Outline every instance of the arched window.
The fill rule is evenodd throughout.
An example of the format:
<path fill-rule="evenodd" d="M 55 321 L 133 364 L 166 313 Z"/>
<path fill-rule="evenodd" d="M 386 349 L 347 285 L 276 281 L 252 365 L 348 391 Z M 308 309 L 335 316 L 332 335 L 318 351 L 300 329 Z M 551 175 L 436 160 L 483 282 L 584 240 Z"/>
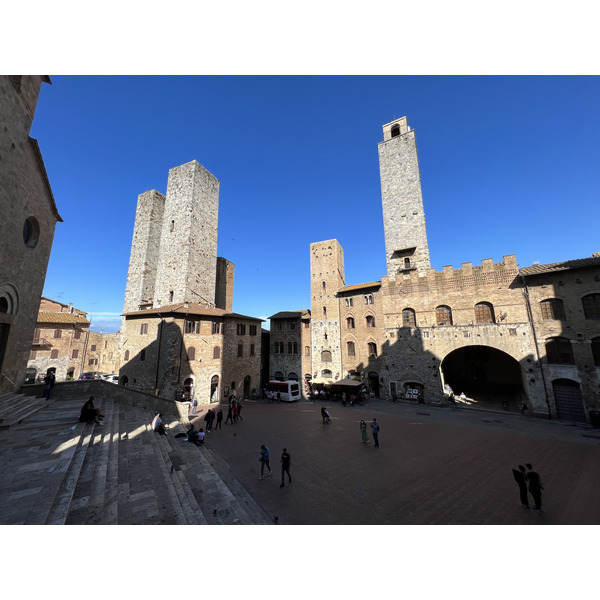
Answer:
<path fill-rule="evenodd" d="M 371 294 L 364 296 L 365 302 L 365 304 L 373 304 L 373 295 Z"/>
<path fill-rule="evenodd" d="M 550 298 L 540 302 L 540 307 L 542 315 L 542 320 L 566 320 L 563 301 L 557 298 Z"/>
<path fill-rule="evenodd" d="M 130 351 L 128 350 L 125 351 L 124 359 L 125 361 L 129 361 L 130 357 Z"/>
<path fill-rule="evenodd" d="M 377 347 L 376 343 L 372 342 L 368 342 L 368 353 L 369 357 L 377 357 Z"/>
<path fill-rule="evenodd" d="M 59 355 L 59 351 L 56 349 L 52 349 L 51 352 L 50 358 L 53 359 L 57 359 Z"/>
<path fill-rule="evenodd" d="M 326 378 L 332 378 L 332 371 L 327 369 L 321 371 L 321 377 Z"/>
<path fill-rule="evenodd" d="M 495 323 L 495 319 L 493 305 L 487 302 L 481 302 L 475 305 L 475 313 L 476 323 L 481 324 L 491 323 Z"/>
<path fill-rule="evenodd" d="M 600 294 L 596 293 L 594 294 L 590 294 L 582 298 L 583 307 L 584 313 L 586 319 L 600 319 Z"/>
<path fill-rule="evenodd" d="M 213 359 L 220 359 L 221 354 L 219 345 L 213 348 Z"/>
<path fill-rule="evenodd" d="M 452 319 L 452 315 L 451 308 L 445 305 L 441 305 L 436 308 L 436 319 L 437 325 L 453 325 Z"/>
<path fill-rule="evenodd" d="M 146 349 L 142 349 L 140 353 L 140 361 L 145 361 L 146 357 Z"/>
<path fill-rule="evenodd" d="M 323 306 L 323 318 L 327 318 L 327 307 L 325 306 Z"/>
<path fill-rule="evenodd" d="M 294 381 L 298 381 L 298 376 L 296 373 L 292 372 L 288 374 L 288 380 Z"/>
<path fill-rule="evenodd" d="M 348 342 L 347 343 L 347 355 L 350 356 L 355 356 L 355 346 L 354 342 L 350 341 Z"/>
<path fill-rule="evenodd" d="M 298 354 L 298 344 L 297 342 L 293 342 L 293 354 Z"/>
<path fill-rule="evenodd" d="M 596 366 L 600 366 L 600 337 L 596 337 L 591 340 L 592 349 L 594 360 L 595 367 Z"/>
<path fill-rule="evenodd" d="M 189 347 L 187 353 L 187 355 L 188 361 L 192 361 L 195 360 L 195 348 L 193 347 Z"/>
<path fill-rule="evenodd" d="M 332 356 L 330 351 L 323 351 L 321 354 L 321 361 L 324 362 L 331 362 L 332 360 Z"/>
<path fill-rule="evenodd" d="M 237 347 L 237 356 L 239 357 L 243 357 L 243 343 L 239 343 Z"/>
<path fill-rule="evenodd" d="M 366 326 L 369 328 L 375 327 L 375 317 L 371 315 L 367 315 L 366 320 Z"/>
<path fill-rule="evenodd" d="M 354 329 L 355 327 L 355 322 L 353 317 L 348 317 L 347 320 L 347 328 L 350 329 Z"/>
<path fill-rule="evenodd" d="M 310 346 L 305 346 L 305 356 L 310 356 Z"/>
<path fill-rule="evenodd" d="M 393 125 L 391 129 L 391 136 L 392 138 L 397 137 L 400 135 L 400 126 L 398 125 Z"/>
<path fill-rule="evenodd" d="M 571 343 L 569 339 L 561 337 L 556 337 L 546 340 L 545 345 L 548 363 L 553 364 L 574 364 L 574 358 Z"/>
<path fill-rule="evenodd" d="M 62 333 L 60 329 L 56 329 L 55 331 L 54 329 L 54 338 L 61 338 L 61 335 Z"/>
<path fill-rule="evenodd" d="M 404 269 L 410 269 L 411 267 L 411 262 L 409 257 L 405 257 L 403 260 L 404 264 Z"/>
<path fill-rule="evenodd" d="M 293 353 L 293 344 L 290 340 L 290 342 L 288 342 L 288 353 L 291 354 Z"/>
<path fill-rule="evenodd" d="M 413 308 L 405 308 L 402 312 L 402 327 L 416 327 L 416 314 Z"/>
<path fill-rule="evenodd" d="M 279 372 L 275 372 L 274 376 L 274 380 L 280 381 L 284 381 L 284 375 L 283 373 L 278 371 Z"/>

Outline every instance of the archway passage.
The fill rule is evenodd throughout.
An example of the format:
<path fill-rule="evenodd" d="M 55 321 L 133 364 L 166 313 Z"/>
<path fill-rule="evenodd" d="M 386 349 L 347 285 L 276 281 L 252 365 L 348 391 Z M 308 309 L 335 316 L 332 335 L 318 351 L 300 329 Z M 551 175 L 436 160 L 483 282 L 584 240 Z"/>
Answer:
<path fill-rule="evenodd" d="M 552 385 L 557 415 L 557 419 L 579 422 L 587 422 L 586 415 L 581 390 L 579 384 L 575 381 L 567 379 L 558 379 L 552 381 Z"/>
<path fill-rule="evenodd" d="M 528 396 L 524 384 L 524 372 L 518 361 L 506 353 L 488 346 L 468 346 L 451 352 L 442 362 L 441 367 L 445 383 L 450 385 L 456 396 L 464 392 L 467 397 L 475 405 L 493 406 L 495 408 L 503 408 L 503 401 L 507 401 L 509 410 L 516 410 L 523 400 L 527 401 Z"/>

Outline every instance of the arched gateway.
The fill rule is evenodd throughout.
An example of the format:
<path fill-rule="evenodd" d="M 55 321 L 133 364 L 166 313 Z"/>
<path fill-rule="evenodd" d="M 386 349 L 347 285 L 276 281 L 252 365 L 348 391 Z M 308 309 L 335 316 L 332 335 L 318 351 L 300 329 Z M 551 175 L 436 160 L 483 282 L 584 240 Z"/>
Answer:
<path fill-rule="evenodd" d="M 456 395 L 464 392 L 468 398 L 473 398 L 477 403 L 494 404 L 501 408 L 503 399 L 508 402 L 509 408 L 516 409 L 520 404 L 522 400 L 527 400 L 528 396 L 526 387 L 524 383 L 524 372 L 518 361 L 503 351 L 487 346 L 468 346 L 453 351 L 443 359 L 441 366 L 444 383 L 449 384 Z"/>

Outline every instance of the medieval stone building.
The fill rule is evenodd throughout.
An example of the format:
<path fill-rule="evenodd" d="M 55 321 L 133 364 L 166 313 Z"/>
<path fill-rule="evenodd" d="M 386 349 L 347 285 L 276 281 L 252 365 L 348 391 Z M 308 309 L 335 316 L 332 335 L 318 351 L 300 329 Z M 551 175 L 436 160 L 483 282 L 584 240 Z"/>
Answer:
<path fill-rule="evenodd" d="M 24 382 L 42 292 L 57 222 L 62 220 L 58 213 L 37 141 L 29 137 L 39 94 L 42 83 L 51 83 L 46 76 L 0 76 L 0 215 L 0 353 L 0 394 L 14 390 Z"/>
<path fill-rule="evenodd" d="M 415 136 L 404 117 L 383 126 L 383 140 L 379 145 L 379 154 L 387 271 L 380 281 L 355 285 L 345 285 L 343 249 L 335 239 L 311 244 L 311 251 L 312 381 L 333 383 L 347 377 L 357 380 L 376 395 L 385 398 L 402 397 L 424 402 L 440 402 L 448 385 L 457 394 L 464 392 L 469 402 L 500 406 L 504 400 L 513 411 L 524 402 L 532 414 L 582 421 L 589 419 L 589 411 L 600 406 L 600 255 L 549 265 L 540 265 L 519 269 L 515 255 L 506 255 L 501 263 L 484 258 L 479 266 L 465 261 L 458 270 L 449 265 L 437 273 L 430 263 Z"/>
<path fill-rule="evenodd" d="M 309 310 L 280 312 L 270 317 L 270 350 L 269 379 L 280 381 L 303 381 L 310 380 L 311 366 L 311 314 Z M 303 396 L 307 396 L 307 390 L 303 387 Z"/>
<path fill-rule="evenodd" d="M 231 395 L 248 398 L 260 385 L 261 347 L 261 319 L 232 313 L 234 264 L 217 256 L 219 181 L 195 160 L 170 170 L 166 195 L 154 190 L 141 194 L 138 200 L 122 319 L 120 383 L 141 390 L 176 398 L 188 393 L 196 396 L 200 403 L 217 402 Z"/>

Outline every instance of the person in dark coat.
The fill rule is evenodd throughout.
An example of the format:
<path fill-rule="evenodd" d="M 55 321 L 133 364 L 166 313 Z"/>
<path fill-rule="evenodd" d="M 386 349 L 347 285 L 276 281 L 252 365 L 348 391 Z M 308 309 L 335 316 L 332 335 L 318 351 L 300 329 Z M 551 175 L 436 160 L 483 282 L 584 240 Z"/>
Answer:
<path fill-rule="evenodd" d="M 93 422 L 98 424 L 102 424 L 103 415 L 101 415 L 100 410 L 94 406 L 94 397 L 90 395 L 90 397 L 83 406 L 80 413 L 79 421 L 84 422 L 89 424 Z"/>
<path fill-rule="evenodd" d="M 542 496 L 543 486 L 540 475 L 535 471 L 533 469 L 531 464 L 527 462 L 526 466 L 527 468 L 526 479 L 528 483 L 528 488 L 534 500 L 533 510 L 541 510 L 542 504 Z"/>
<path fill-rule="evenodd" d="M 512 469 L 515 480 L 519 486 L 520 498 L 523 508 L 529 509 L 530 508 L 528 500 L 527 486 L 526 475 L 526 468 L 522 465 L 518 465 L 518 470 Z"/>

